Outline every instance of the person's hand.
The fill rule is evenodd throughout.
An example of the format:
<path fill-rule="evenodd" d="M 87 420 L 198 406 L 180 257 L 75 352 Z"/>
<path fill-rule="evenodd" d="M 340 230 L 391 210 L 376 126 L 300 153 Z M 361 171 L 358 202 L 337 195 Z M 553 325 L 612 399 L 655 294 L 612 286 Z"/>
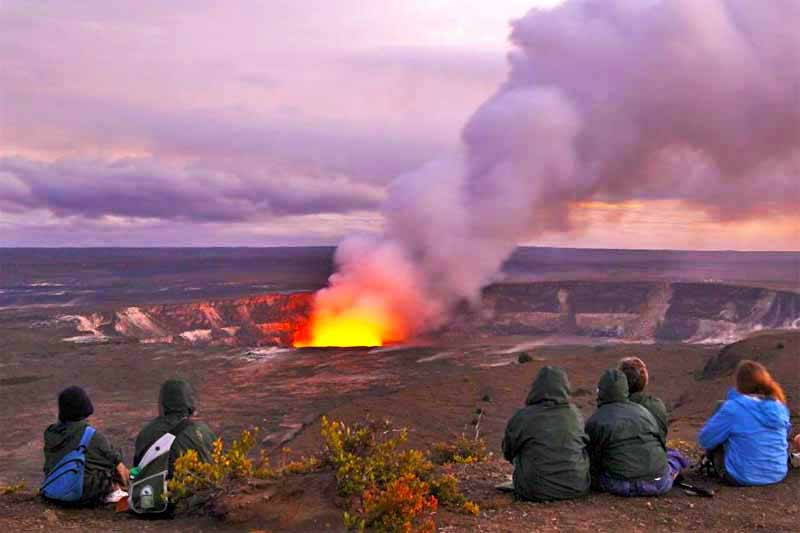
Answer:
<path fill-rule="evenodd" d="M 795 448 L 799 453 L 800 451 L 800 434 L 799 434 L 795 436 L 793 442 Z"/>
<path fill-rule="evenodd" d="M 124 463 L 119 463 L 116 468 L 116 470 L 121 480 L 123 481 L 124 485 L 128 485 L 130 478 L 130 473 Z"/>

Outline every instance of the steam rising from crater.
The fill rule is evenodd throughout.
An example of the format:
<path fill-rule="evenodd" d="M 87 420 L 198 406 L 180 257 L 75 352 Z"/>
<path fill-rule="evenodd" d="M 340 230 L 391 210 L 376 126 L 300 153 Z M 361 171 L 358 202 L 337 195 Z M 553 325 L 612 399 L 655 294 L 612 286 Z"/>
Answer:
<path fill-rule="evenodd" d="M 338 272 L 316 299 L 314 321 L 323 315 L 334 328 L 337 316 L 380 316 L 380 341 L 398 340 L 442 324 L 453 305 L 462 300 L 475 301 L 517 243 L 551 232 L 571 230 L 570 213 L 585 201 L 619 202 L 636 199 L 678 199 L 694 205 L 721 221 L 797 212 L 800 193 L 800 34 L 794 28 L 800 17 L 800 2 L 793 0 L 570 0 L 551 10 L 535 9 L 512 24 L 509 78 L 493 96 L 478 109 L 463 128 L 461 151 L 394 180 L 383 211 L 387 222 L 384 237 L 373 242 L 346 239 L 337 253 Z"/>

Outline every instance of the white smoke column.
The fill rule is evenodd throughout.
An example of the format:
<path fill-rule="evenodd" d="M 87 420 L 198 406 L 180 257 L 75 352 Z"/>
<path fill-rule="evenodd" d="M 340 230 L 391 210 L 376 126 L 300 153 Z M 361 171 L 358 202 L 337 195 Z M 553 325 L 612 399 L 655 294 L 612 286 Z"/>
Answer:
<path fill-rule="evenodd" d="M 382 288 L 365 268 L 388 272 L 399 267 L 412 282 L 398 284 L 411 288 L 399 306 L 414 332 L 441 324 L 445 311 L 464 298 L 474 302 L 516 244 L 548 231 L 571 230 L 570 213 L 578 203 L 590 200 L 677 199 L 697 205 L 719 220 L 752 218 L 764 213 L 797 213 L 800 203 L 800 35 L 795 26 L 800 17 L 799 0 L 570 0 L 552 10 L 535 10 L 512 24 L 511 72 L 507 81 L 472 117 L 463 130 L 463 154 L 432 163 L 414 173 L 399 177 L 391 186 L 385 209 L 387 229 L 382 241 L 337 261 L 340 269 L 326 295 L 334 301 L 336 293 L 357 294 L 366 289 L 376 298 L 399 299 L 392 276 L 384 276 Z"/>

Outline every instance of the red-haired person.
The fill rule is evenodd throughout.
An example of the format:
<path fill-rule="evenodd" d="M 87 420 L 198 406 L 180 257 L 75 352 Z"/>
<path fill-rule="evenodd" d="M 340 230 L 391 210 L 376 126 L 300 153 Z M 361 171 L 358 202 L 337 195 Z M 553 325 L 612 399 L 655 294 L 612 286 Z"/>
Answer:
<path fill-rule="evenodd" d="M 698 437 L 700 446 L 704 448 L 720 478 L 727 483 L 735 485 L 765 485 L 781 482 L 788 474 L 788 437 L 790 428 L 789 413 L 784 392 L 781 387 L 772 377 L 764 366 L 754 361 L 742 360 L 737 367 L 735 374 L 736 388 L 729 391 L 726 399 L 701 430 Z"/>
<path fill-rule="evenodd" d="M 659 426 L 665 440 L 668 432 L 668 417 L 667 410 L 662 400 L 654 396 L 644 392 L 649 382 L 649 373 L 646 365 L 643 360 L 637 357 L 627 357 L 620 360 L 618 364 L 618 369 L 626 375 L 628 381 L 629 391 L 629 400 L 643 406 L 652 414 Z"/>

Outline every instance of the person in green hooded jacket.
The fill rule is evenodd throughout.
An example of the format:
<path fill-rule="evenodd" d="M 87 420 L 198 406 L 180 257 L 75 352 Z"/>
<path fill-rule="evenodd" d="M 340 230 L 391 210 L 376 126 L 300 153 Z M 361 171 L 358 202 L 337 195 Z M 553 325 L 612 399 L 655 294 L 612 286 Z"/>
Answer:
<path fill-rule="evenodd" d="M 520 499 L 534 501 L 564 500 L 587 495 L 590 489 L 589 458 L 587 452 L 588 439 L 583 429 L 583 419 L 577 407 L 570 403 L 570 387 L 566 373 L 560 368 L 546 366 L 538 372 L 524 406 L 508 422 L 502 445 L 504 457 L 514 465 L 513 481 L 514 493 Z"/>
<path fill-rule="evenodd" d="M 159 396 L 159 416 L 151 421 L 144 427 L 136 438 L 135 445 L 134 465 L 139 465 L 142 458 L 150 447 L 161 437 L 175 428 L 185 420 L 189 419 L 175 439 L 170 451 L 169 464 L 169 471 L 172 472 L 175 460 L 188 450 L 195 450 L 200 460 L 204 462 L 210 462 L 213 443 L 217 438 L 205 423 L 193 418 L 195 411 L 195 395 L 191 386 L 187 381 L 176 379 L 170 379 L 163 383 Z"/>
<path fill-rule="evenodd" d="M 627 376 L 619 369 L 608 369 L 603 373 L 598 386 L 598 408 L 586 423 L 586 432 L 589 437 L 589 452 L 593 483 L 601 490 L 622 496 L 655 496 L 667 493 L 682 470 L 688 466 L 688 460 L 677 451 L 671 450 L 668 456 L 665 437 L 653 415 L 643 405 L 630 401 Z"/>
<path fill-rule="evenodd" d="M 662 400 L 654 396 L 644 392 L 649 380 L 649 373 L 644 361 L 637 357 L 626 357 L 619 361 L 618 368 L 625 374 L 628 381 L 630 401 L 641 405 L 647 409 L 655 418 L 664 437 L 666 439 L 668 432 L 668 415 L 666 407 Z"/>
<path fill-rule="evenodd" d="M 107 439 L 100 431 L 96 431 L 86 450 L 86 461 L 84 469 L 83 492 L 80 500 L 76 504 L 88 506 L 103 503 L 113 503 L 128 496 L 121 488 L 127 484 L 128 471 L 124 464 L 121 452 L 110 445 Z M 62 390 L 58 397 L 58 422 L 49 426 L 44 433 L 44 475 L 48 476 L 65 455 L 77 449 L 86 428 L 89 424 L 88 419 L 94 412 L 93 403 L 83 388 L 72 386 Z"/>

